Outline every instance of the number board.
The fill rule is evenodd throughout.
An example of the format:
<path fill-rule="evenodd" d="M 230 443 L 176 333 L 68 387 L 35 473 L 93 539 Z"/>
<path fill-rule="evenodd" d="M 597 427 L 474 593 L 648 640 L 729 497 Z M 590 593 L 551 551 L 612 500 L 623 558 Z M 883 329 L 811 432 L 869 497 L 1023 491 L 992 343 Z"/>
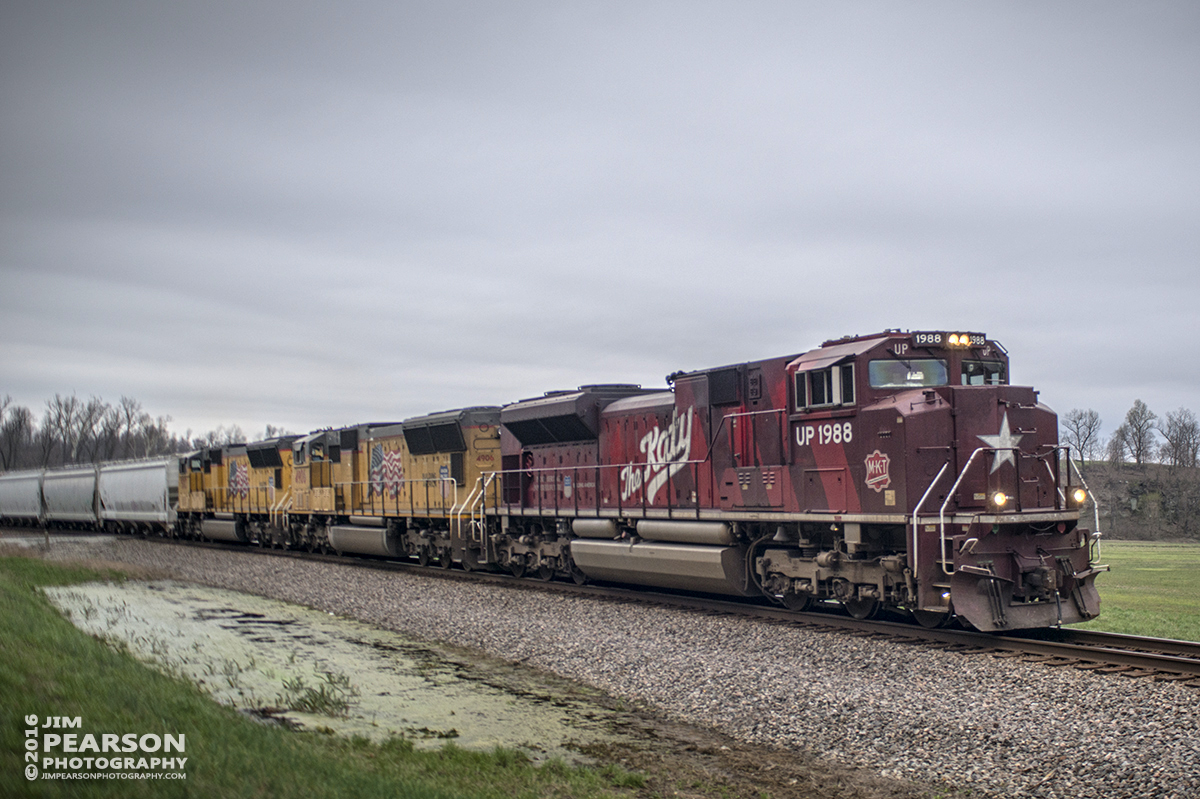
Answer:
<path fill-rule="evenodd" d="M 914 345 L 922 347 L 942 347 L 948 342 L 949 334 L 941 332 L 918 332 L 913 334 Z M 970 346 L 974 347 L 986 345 L 986 335 L 972 333 L 970 334 L 959 334 L 962 335 L 969 335 L 970 339 Z"/>

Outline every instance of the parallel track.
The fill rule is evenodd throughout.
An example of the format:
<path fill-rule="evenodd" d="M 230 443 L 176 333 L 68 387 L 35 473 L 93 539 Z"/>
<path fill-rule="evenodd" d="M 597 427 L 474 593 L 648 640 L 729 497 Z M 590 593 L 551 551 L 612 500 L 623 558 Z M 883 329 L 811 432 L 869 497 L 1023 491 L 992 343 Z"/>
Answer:
<path fill-rule="evenodd" d="M 1004 635 L 945 628 L 927 629 L 911 623 L 875 620 L 860 621 L 841 614 L 834 607 L 801 613 L 759 603 L 594 584 L 580 586 L 572 583 L 521 578 L 498 572 L 452 570 L 433 566 L 423 567 L 411 562 L 382 560 L 368 557 L 327 555 L 287 550 L 262 549 L 238 544 L 186 542 L 157 538 L 163 543 L 345 564 L 385 571 L 415 571 L 444 579 L 473 580 L 526 590 L 550 591 L 630 603 L 654 604 L 709 614 L 745 616 L 817 631 L 841 632 L 903 644 L 927 646 L 968 655 L 989 654 L 998 657 L 1009 657 L 1053 667 L 1069 667 L 1131 677 L 1147 677 L 1163 681 L 1176 681 L 1188 687 L 1200 688 L 1200 643 L 1125 635 L 1068 628 L 1020 631 Z"/>

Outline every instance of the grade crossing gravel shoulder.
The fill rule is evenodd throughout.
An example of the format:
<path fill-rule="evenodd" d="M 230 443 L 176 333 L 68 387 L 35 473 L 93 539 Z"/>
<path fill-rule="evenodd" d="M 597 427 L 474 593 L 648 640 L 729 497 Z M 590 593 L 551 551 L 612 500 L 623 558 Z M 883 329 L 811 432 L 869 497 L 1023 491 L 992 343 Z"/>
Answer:
<path fill-rule="evenodd" d="M 1187 798 L 1200 796 L 1200 691 L 1182 686 L 901 645 L 833 632 L 818 632 L 732 616 L 711 616 L 668 608 L 619 603 L 341 564 L 270 557 L 128 539 L 109 539 L 74 552 L 69 544 L 52 548 L 51 557 L 100 557 L 146 567 L 183 579 L 299 603 L 429 639 L 474 648 L 588 684 L 624 700 L 651 705 L 676 720 L 711 727 L 748 743 L 804 750 L 888 776 L 964 790 L 972 796 L 1007 797 Z"/>

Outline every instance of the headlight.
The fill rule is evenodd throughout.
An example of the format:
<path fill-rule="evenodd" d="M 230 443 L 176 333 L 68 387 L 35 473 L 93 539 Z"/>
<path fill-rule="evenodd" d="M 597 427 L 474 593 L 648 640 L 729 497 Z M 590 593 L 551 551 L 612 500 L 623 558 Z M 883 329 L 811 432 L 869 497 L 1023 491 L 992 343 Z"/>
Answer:
<path fill-rule="evenodd" d="M 998 508 L 1004 507 L 1007 503 L 1009 498 L 1003 491 L 997 491 L 992 496 L 992 503 Z"/>
<path fill-rule="evenodd" d="M 1082 488 L 1075 488 L 1072 493 L 1072 498 L 1077 505 L 1082 505 L 1087 499 L 1087 492 Z"/>

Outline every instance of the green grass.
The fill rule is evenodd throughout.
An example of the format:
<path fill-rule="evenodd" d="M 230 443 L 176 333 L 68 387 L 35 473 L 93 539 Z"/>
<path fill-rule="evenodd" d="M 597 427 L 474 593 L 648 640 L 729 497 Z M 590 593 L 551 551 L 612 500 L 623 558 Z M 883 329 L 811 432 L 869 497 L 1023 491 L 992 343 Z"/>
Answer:
<path fill-rule="evenodd" d="M 0 797 L 96 796 L 101 797 L 382 797 L 506 799 L 510 797 L 625 797 L 643 784 L 641 777 L 618 768 L 574 768 L 556 760 L 538 767 L 517 751 L 470 752 L 451 745 L 433 752 L 415 752 L 409 742 L 397 738 L 381 745 L 311 733 L 297 733 L 259 724 L 209 700 L 197 687 L 164 675 L 76 629 L 48 604 L 38 586 L 118 577 L 81 568 L 65 567 L 34 559 L 2 557 L 0 569 Z M 24 775 L 25 715 L 82 717 L 81 733 L 165 733 L 186 735 L 186 781 L 105 780 L 27 781 Z"/>
<path fill-rule="evenodd" d="M 1108 542 L 1104 543 L 1101 561 L 1111 566 L 1111 571 L 1098 576 L 1096 582 L 1101 598 L 1100 618 L 1075 627 L 1146 636 L 1200 641 L 1200 544 L 1182 544 L 1151 542 Z"/>

